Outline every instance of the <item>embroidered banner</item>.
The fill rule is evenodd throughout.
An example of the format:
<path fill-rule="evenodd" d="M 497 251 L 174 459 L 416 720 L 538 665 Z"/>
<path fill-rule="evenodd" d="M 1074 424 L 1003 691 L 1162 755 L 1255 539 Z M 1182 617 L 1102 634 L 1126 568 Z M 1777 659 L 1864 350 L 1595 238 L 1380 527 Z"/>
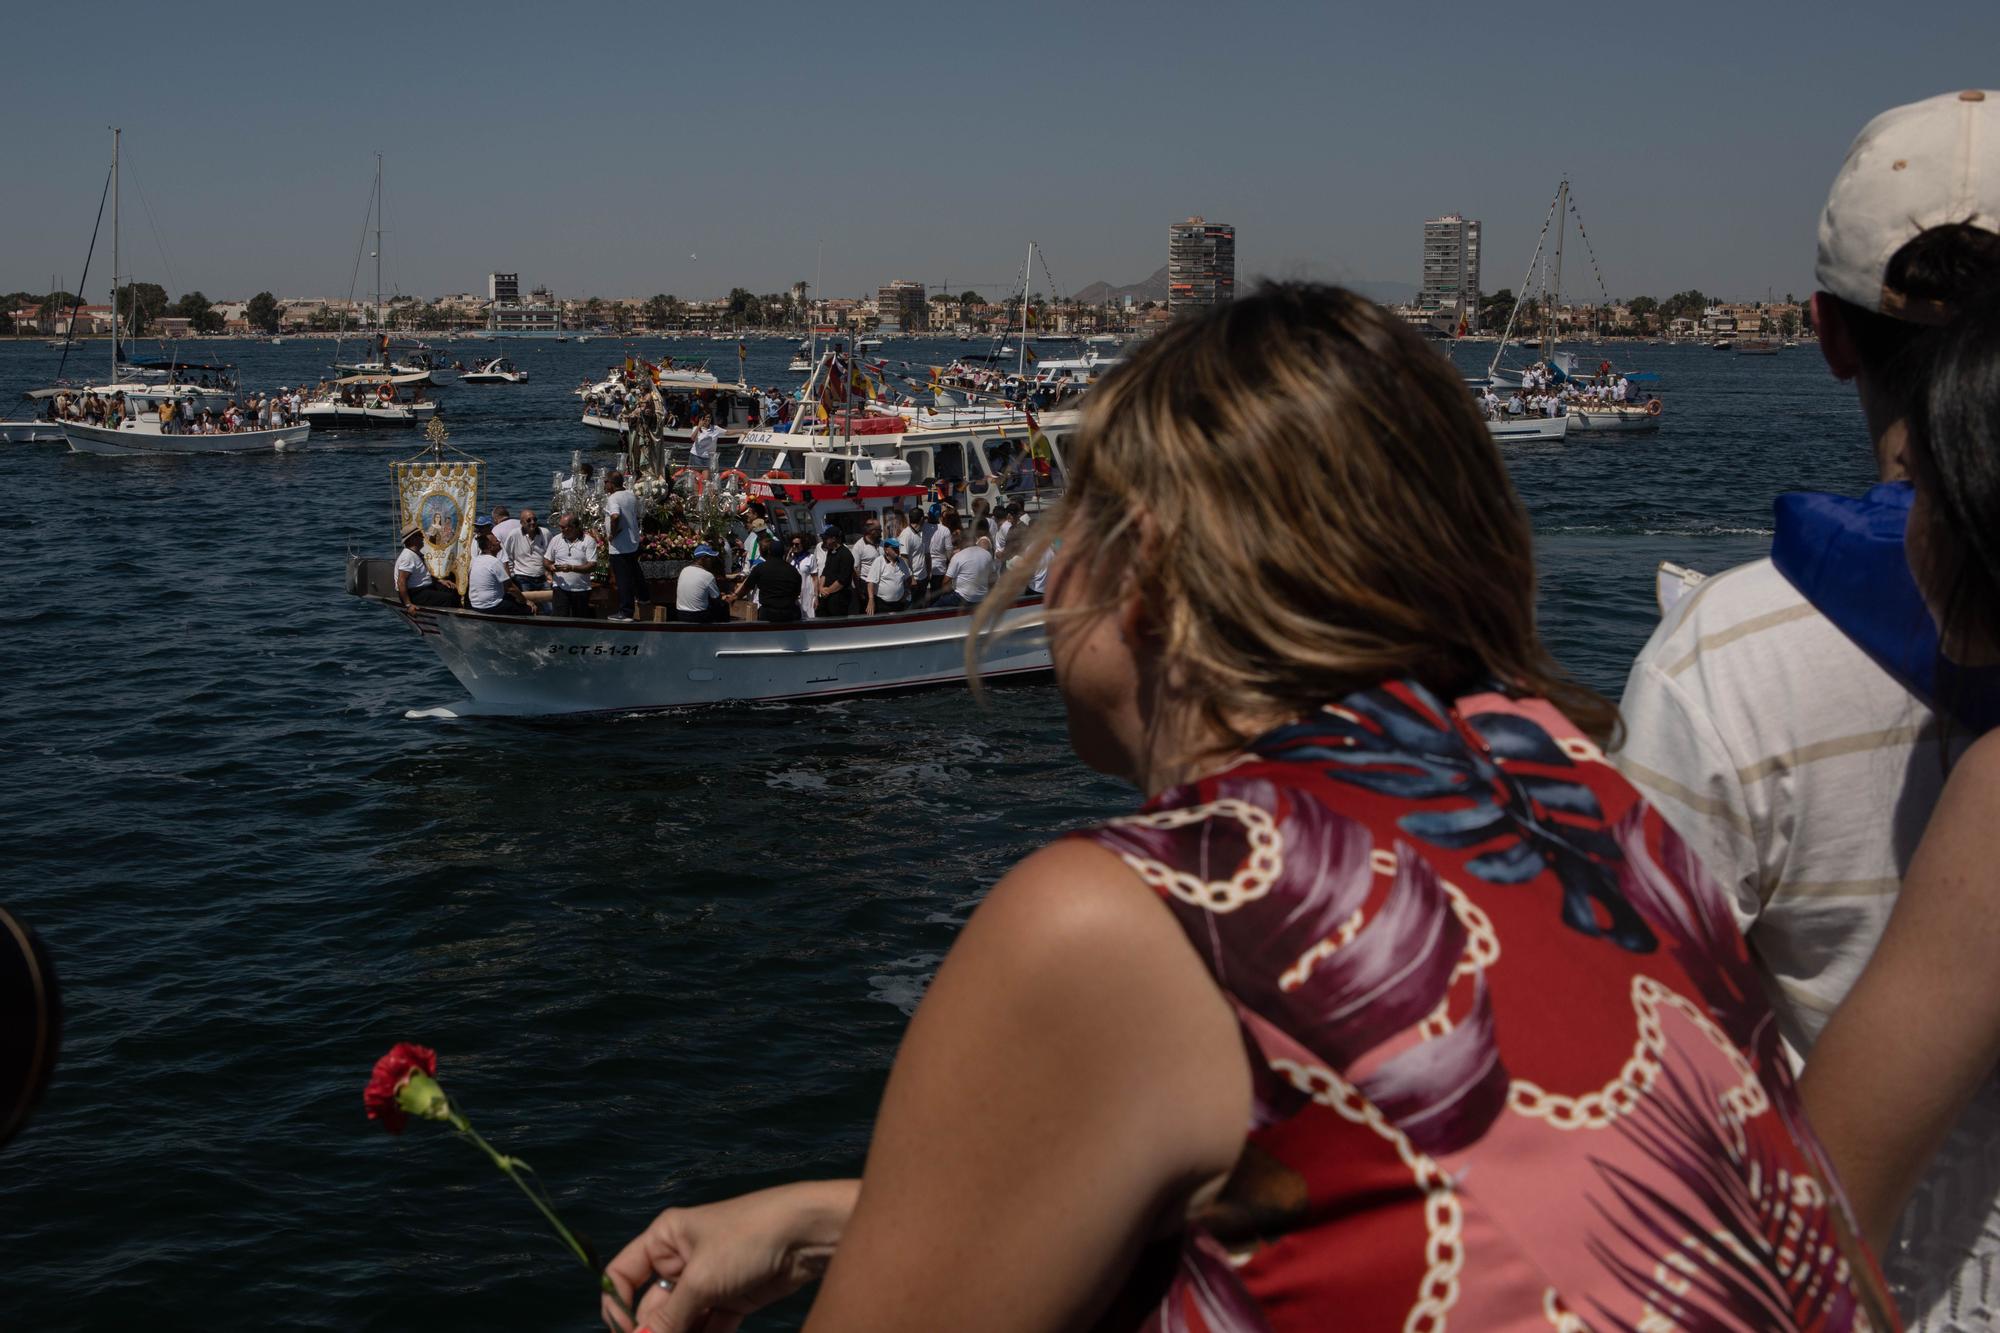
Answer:
<path fill-rule="evenodd" d="M 472 459 L 448 462 L 409 462 L 392 464 L 392 483 L 395 490 L 398 537 L 413 524 L 423 532 L 421 552 L 434 577 L 464 591 L 472 550 L 473 524 L 478 508 L 483 463 Z"/>

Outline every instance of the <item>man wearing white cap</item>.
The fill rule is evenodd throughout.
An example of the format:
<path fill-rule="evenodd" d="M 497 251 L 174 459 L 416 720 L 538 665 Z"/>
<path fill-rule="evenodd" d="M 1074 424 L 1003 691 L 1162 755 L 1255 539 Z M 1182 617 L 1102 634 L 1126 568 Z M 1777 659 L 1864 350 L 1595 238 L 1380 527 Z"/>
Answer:
<path fill-rule="evenodd" d="M 1823 355 L 1836 378 L 1856 384 L 1880 483 L 1863 498 L 1791 493 L 1777 499 L 1772 557 L 1710 578 L 1669 613 L 1634 666 L 1622 703 L 1628 737 L 1614 759 L 1660 808 L 1727 892 L 1765 981 L 1790 1052 L 1809 1063 L 1814 1042 L 1874 951 L 1946 774 L 1940 735 L 1968 735 L 1959 719 L 1940 726 L 1936 692 L 1937 638 L 1901 551 L 1911 496 L 1900 461 L 1910 407 L 1925 388 L 1919 359 L 1901 355 L 2000 270 L 2000 94 L 1972 89 L 1893 109 L 1870 121 L 1850 148 L 1820 216 L 1813 315 Z M 1989 1077 L 1915 1194 L 1893 1242 L 1879 1251 L 1910 1329 L 2000 1328 L 2000 1083 Z"/>

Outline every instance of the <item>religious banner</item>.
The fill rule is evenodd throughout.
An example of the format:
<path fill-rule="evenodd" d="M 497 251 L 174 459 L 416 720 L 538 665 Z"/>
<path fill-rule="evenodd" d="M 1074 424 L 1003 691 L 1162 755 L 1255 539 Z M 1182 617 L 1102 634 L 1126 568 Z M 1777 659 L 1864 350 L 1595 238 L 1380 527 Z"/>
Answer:
<path fill-rule="evenodd" d="M 478 504 L 484 463 L 464 458 L 457 461 L 402 462 L 391 465 L 397 510 L 397 537 L 413 525 L 421 530 L 423 538 L 420 551 L 434 577 L 464 592 L 472 553 L 473 526 Z"/>

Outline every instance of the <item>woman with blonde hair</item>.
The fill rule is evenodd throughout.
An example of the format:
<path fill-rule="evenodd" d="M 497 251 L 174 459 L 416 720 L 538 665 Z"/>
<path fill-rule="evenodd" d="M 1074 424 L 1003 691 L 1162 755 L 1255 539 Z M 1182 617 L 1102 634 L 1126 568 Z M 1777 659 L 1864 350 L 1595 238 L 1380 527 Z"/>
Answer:
<path fill-rule="evenodd" d="M 1053 841 L 996 883 L 941 967 L 896 1056 L 861 1181 L 810 1182 L 660 1215 L 607 1269 L 650 1333 L 723 1328 L 825 1272 L 808 1330 L 1250 1330 L 1894 1327 L 1798 1106 L 1762 994 L 1720 895 L 1676 837 L 1602 758 L 1614 709 L 1561 675 L 1536 637 L 1529 523 L 1458 372 L 1385 311 L 1340 289 L 1283 285 L 1176 324 L 1095 387 L 1071 450 L 1068 492 L 979 614 L 990 630 L 1050 551 L 1047 633 L 1077 755 L 1144 793 L 1141 810 Z"/>

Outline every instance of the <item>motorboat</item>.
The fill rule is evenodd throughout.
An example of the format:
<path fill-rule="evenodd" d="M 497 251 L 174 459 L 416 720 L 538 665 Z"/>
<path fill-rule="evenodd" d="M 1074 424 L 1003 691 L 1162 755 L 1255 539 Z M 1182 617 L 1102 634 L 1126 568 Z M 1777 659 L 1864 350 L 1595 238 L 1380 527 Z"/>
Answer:
<path fill-rule="evenodd" d="M 337 431 L 414 428 L 426 424 L 438 411 L 434 402 L 389 401 L 365 395 L 352 402 L 336 396 L 313 399 L 302 406 L 300 413 L 302 419 L 318 429 Z"/>
<path fill-rule="evenodd" d="M 509 358 L 499 357 L 486 361 L 473 370 L 460 374 L 460 382 L 466 384 L 517 384 L 529 382 L 528 371 L 518 369 Z"/>
<path fill-rule="evenodd" d="M 60 422 L 63 435 L 74 453 L 104 456 L 183 456 L 281 451 L 306 446 L 313 430 L 307 421 L 291 426 L 212 433 L 164 433 L 158 420 L 141 417 L 127 418 L 116 428 L 71 421 Z"/>
<path fill-rule="evenodd" d="M 32 419 L 23 421 L 0 420 L 0 444 L 18 444 L 63 443 L 65 439 L 62 422 L 57 420 Z"/>

